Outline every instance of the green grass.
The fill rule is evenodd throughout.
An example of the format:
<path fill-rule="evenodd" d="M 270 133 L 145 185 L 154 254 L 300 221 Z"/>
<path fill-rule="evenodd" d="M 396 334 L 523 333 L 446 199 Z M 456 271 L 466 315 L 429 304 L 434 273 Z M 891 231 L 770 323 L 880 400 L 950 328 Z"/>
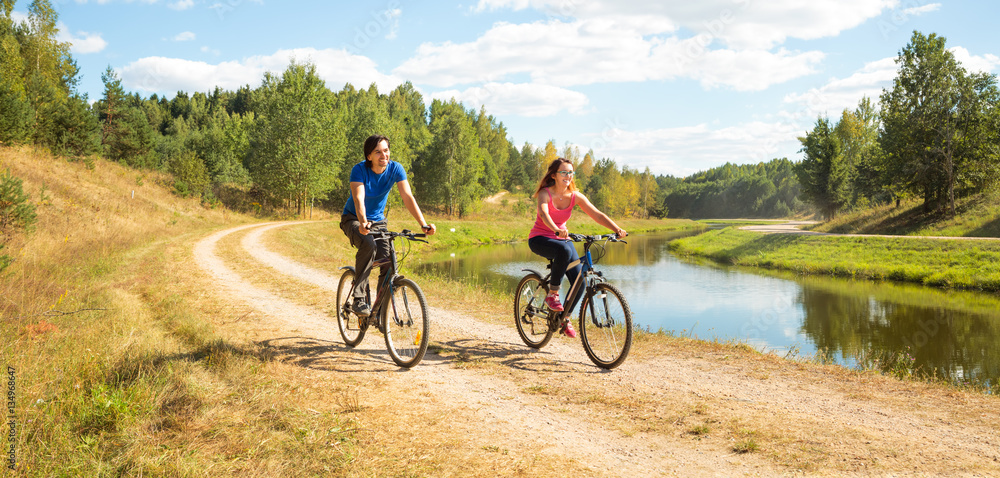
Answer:
<path fill-rule="evenodd" d="M 488 219 L 451 219 L 428 216 L 427 220 L 435 224 L 438 232 L 432 239 L 433 249 L 450 248 L 461 246 L 504 243 L 525 241 L 533 224 L 533 217 L 501 216 Z M 706 227 L 693 221 L 682 219 L 622 219 L 615 222 L 630 233 L 637 233 L 674 230 L 690 230 Z M 602 234 L 610 231 L 596 223 L 584 214 L 577 212 L 569 223 L 569 231 L 582 234 Z M 416 227 L 411 218 L 402 218 L 390 219 L 390 226 L 395 229 L 408 228 L 415 231 Z"/>
<path fill-rule="evenodd" d="M 819 274 L 862 279 L 900 281 L 950 289 L 1000 291 L 1000 241 L 981 240 L 925 239 L 870 237 L 840 237 L 785 234 L 763 234 L 729 228 L 672 241 L 670 246 L 675 252 L 706 257 L 728 264 L 788 271 L 805 274 Z"/>
<path fill-rule="evenodd" d="M 921 201 L 913 200 L 903 202 L 898 208 L 894 205 L 886 205 L 840 215 L 835 219 L 815 226 L 810 229 L 821 232 L 899 235 L 963 237 L 1000 237 L 1000 192 L 993 191 L 983 194 L 962 198 L 956 201 L 956 214 L 953 216 L 943 211 L 925 212 Z"/>

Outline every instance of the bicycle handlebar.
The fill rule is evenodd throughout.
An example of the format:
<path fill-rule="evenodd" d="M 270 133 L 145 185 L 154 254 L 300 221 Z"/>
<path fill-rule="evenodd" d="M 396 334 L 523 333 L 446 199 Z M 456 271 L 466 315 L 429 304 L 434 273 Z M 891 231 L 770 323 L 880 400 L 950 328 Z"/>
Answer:
<path fill-rule="evenodd" d="M 414 233 L 404 228 L 401 232 L 395 232 L 384 229 L 379 230 L 373 230 L 368 234 L 373 236 L 377 239 L 403 237 L 409 240 L 414 241 L 428 243 L 428 241 L 421 239 L 426 237 L 426 233 Z"/>
<path fill-rule="evenodd" d="M 568 237 L 575 242 L 594 242 L 602 240 L 606 240 L 612 242 L 617 242 L 628 243 L 624 240 L 619 238 L 616 233 L 612 233 L 600 235 L 586 235 L 573 233 L 569 233 Z"/>

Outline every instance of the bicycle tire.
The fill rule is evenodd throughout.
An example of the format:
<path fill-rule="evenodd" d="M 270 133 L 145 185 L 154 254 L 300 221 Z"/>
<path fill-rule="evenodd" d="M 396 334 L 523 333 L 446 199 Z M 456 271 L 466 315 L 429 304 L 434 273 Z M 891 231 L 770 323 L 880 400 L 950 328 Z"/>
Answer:
<path fill-rule="evenodd" d="M 590 288 L 582 303 L 579 323 L 582 343 L 589 358 L 599 367 L 605 369 L 612 369 L 622 364 L 629 353 L 633 338 L 632 317 L 630 307 L 620 291 L 613 285 L 601 282 Z"/>
<path fill-rule="evenodd" d="M 382 319 L 385 327 L 384 336 L 388 352 L 393 361 L 400 367 L 410 368 L 418 364 L 426 353 L 429 341 L 429 313 L 426 299 L 422 291 L 414 281 L 404 278 L 397 278 L 393 283 L 393 291 L 388 303 L 382 309 Z"/>
<path fill-rule="evenodd" d="M 548 344 L 553 335 L 553 331 L 549 326 L 548 316 L 549 311 L 544 305 L 544 300 L 547 290 L 540 276 L 534 273 L 530 273 L 521 279 L 515 290 L 514 307 L 514 319 L 518 333 L 526 345 L 532 348 L 539 349 Z"/>
<path fill-rule="evenodd" d="M 368 320 L 358 317 L 351 309 L 351 292 L 356 275 L 354 269 L 347 269 L 341 276 L 337 287 L 336 310 L 338 328 L 343 339 L 346 345 L 353 347 L 357 346 L 361 342 L 365 335 L 368 324 Z"/>

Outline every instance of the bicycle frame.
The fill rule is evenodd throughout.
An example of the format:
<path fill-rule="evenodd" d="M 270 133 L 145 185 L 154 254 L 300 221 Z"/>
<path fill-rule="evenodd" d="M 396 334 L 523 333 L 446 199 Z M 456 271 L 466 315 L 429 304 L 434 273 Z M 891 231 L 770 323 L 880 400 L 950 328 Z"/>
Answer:
<path fill-rule="evenodd" d="M 576 300 L 579 299 L 587 288 L 586 281 L 594 276 L 602 277 L 602 274 L 594 269 L 593 265 L 593 261 L 590 248 L 595 242 L 584 242 L 584 252 L 583 256 L 567 265 L 567 270 L 571 269 L 577 265 L 581 265 L 581 270 L 575 281 L 571 285 L 569 292 L 565 296 L 565 304 L 576 304 Z M 571 316 L 572 308 L 567 308 L 560 312 L 552 311 L 557 322 Z M 543 275 L 537 271 L 530 269 L 522 269 L 522 271 L 532 272 L 540 276 L 547 289 L 551 275 L 551 271 L 547 274 Z"/>
<path fill-rule="evenodd" d="M 372 305 L 371 314 L 376 317 L 375 320 L 379 321 L 382 316 L 383 308 L 388 306 L 388 298 L 392 297 L 393 289 L 393 284 L 398 275 L 397 273 L 398 263 L 393 237 L 382 234 L 375 236 L 375 241 L 384 240 L 389 242 L 389 257 L 384 259 L 374 261 L 371 266 L 370 275 L 375 269 L 388 265 L 389 269 L 385 276 L 383 283 L 377 285 L 375 302 L 370 302 Z M 369 321 L 371 320 L 371 316 L 369 316 Z M 367 298 L 371 301 L 370 297 Z"/>
<path fill-rule="evenodd" d="M 556 332 L 564 329 L 579 301 L 580 327 L 579 332 L 584 349 L 588 356 L 599 368 L 612 369 L 620 365 L 628 354 L 632 340 L 632 321 L 630 308 L 619 289 L 605 281 L 603 274 L 595 269 L 595 264 L 603 255 L 592 255 L 591 246 L 601 241 L 624 242 L 614 234 L 597 235 L 599 236 L 572 234 L 568 237 L 575 242 L 584 242 L 584 251 L 580 258 L 569 264 L 567 268 L 580 267 L 580 272 L 571 285 L 564 302 L 564 310 L 556 312 L 543 303 L 542 297 L 550 290 L 551 269 L 545 276 L 531 269 L 524 269 L 528 274 L 521 279 L 515 292 L 514 307 L 515 324 L 519 334 L 526 345 L 535 349 L 543 348 Z M 605 243 L 600 243 L 602 251 Z M 552 269 L 552 260 L 548 266 Z"/>

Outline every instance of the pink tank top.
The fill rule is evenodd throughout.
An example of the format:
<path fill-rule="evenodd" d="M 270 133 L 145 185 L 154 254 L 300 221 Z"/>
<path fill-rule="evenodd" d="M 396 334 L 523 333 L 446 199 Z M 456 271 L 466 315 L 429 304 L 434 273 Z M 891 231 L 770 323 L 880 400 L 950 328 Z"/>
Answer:
<path fill-rule="evenodd" d="M 548 208 L 551 219 L 555 222 L 559 229 L 565 229 L 567 222 L 571 216 L 575 203 L 575 191 L 571 196 L 570 204 L 566 209 L 560 210 L 556 208 L 552 200 L 552 194 L 547 187 L 546 189 L 549 193 L 549 197 Z M 533 237 L 540 236 L 548 237 L 554 239 L 560 239 L 555 232 L 549 229 L 542 220 L 540 214 L 538 214 L 534 225 L 529 234 L 529 239 Z"/>

